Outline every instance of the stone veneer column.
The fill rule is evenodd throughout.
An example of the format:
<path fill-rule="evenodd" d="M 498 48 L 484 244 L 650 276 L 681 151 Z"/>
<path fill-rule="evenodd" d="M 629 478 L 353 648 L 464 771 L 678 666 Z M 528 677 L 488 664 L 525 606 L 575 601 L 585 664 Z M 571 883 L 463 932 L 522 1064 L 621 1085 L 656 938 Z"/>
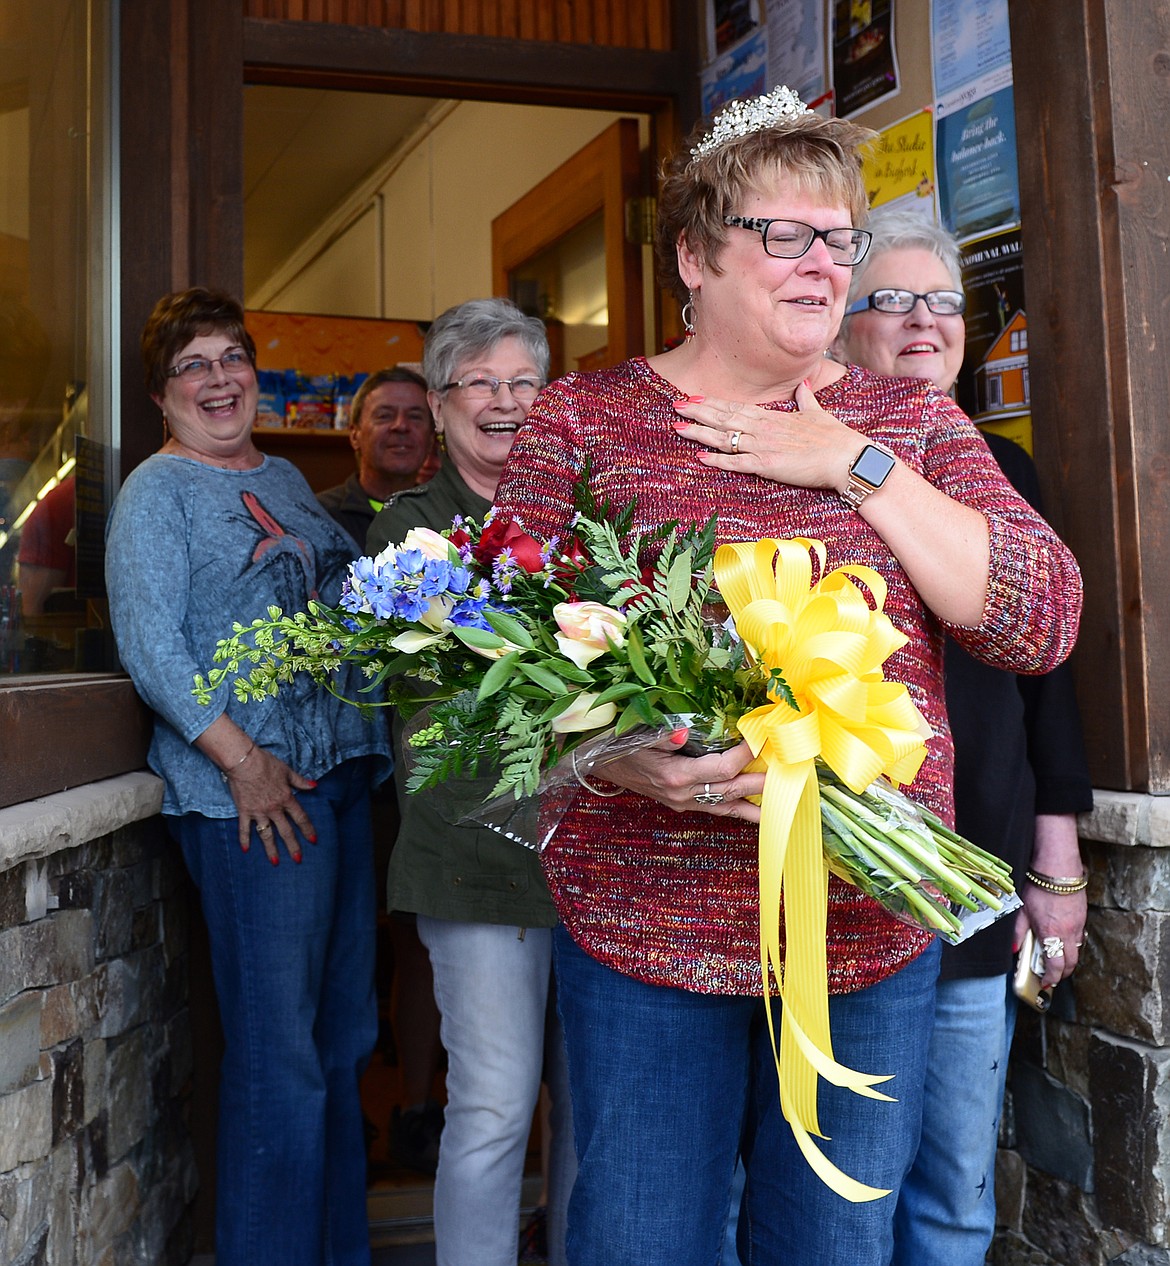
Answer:
<path fill-rule="evenodd" d="M 192 1066 L 187 1007 L 187 898 L 185 872 L 160 820 L 161 783 L 145 773 L 116 778 L 0 811 L 0 1261 L 15 1266 L 117 1266 L 124 1262 L 177 1265 L 190 1259 L 190 1210 L 197 1176 L 184 1117 Z"/>
<path fill-rule="evenodd" d="M 1088 936 L 1074 981 L 1056 990 L 1052 1010 L 1043 1018 L 1022 1007 L 1013 1052 L 996 1179 L 999 1229 L 990 1260 L 997 1266 L 1170 1266 L 1170 798 L 1097 791 L 1095 811 L 1082 817 L 1079 828 L 1090 871 Z"/>

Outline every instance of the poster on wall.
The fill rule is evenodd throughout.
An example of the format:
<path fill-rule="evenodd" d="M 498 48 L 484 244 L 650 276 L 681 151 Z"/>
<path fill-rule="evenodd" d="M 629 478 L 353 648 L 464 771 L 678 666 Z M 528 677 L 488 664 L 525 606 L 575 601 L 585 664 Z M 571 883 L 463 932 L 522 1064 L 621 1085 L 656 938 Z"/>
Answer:
<path fill-rule="evenodd" d="M 966 353 L 955 391 L 960 405 L 978 423 L 1030 414 L 1027 331 L 1020 232 L 1018 228 L 978 238 L 964 245 L 961 253 L 963 282 L 967 300 L 966 323 Z"/>
<path fill-rule="evenodd" d="M 769 0 L 766 9 L 767 46 L 768 50 L 767 89 L 785 85 L 795 90 L 805 104 L 812 106 L 825 97 L 828 87 L 825 47 L 825 10 L 822 0 Z"/>
<path fill-rule="evenodd" d="M 758 26 L 760 21 L 759 0 L 706 0 L 706 45 L 709 61 L 713 60 Z"/>
<path fill-rule="evenodd" d="M 1009 84 L 967 103 L 962 93 L 957 100 L 939 103 L 936 134 L 936 163 L 940 216 L 943 225 L 961 239 L 1018 223 L 1020 216 L 1013 87 Z"/>
<path fill-rule="evenodd" d="M 933 0 L 931 7 L 931 42 L 933 62 L 934 90 L 937 98 L 949 98 L 967 85 L 977 83 L 1006 69 L 1010 72 L 1011 56 L 1007 0 Z"/>
<path fill-rule="evenodd" d="M 833 86 L 838 114 L 845 117 L 897 94 L 899 81 L 894 35 L 894 0 L 835 0 L 833 36 Z"/>
<path fill-rule="evenodd" d="M 702 113 L 709 114 L 731 99 L 762 94 L 766 88 L 767 58 L 767 38 L 764 28 L 757 28 L 755 32 L 718 58 L 702 72 L 701 81 Z"/>
<path fill-rule="evenodd" d="M 935 216 L 935 194 L 933 132 L 933 119 L 930 110 L 922 110 L 882 130 L 876 140 L 863 150 L 863 176 L 870 208 L 896 203 L 933 220 Z"/>

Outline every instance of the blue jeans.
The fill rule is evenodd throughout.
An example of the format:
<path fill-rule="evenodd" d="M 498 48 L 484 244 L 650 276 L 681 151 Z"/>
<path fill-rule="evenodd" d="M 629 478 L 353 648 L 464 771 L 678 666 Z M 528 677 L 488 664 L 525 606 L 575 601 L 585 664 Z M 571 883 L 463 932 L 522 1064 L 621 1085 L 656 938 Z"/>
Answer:
<path fill-rule="evenodd" d="M 358 1083 L 378 1034 L 374 977 L 375 904 L 367 761 L 352 759 L 297 796 L 317 830 L 318 844 L 303 843 L 303 861 L 298 866 L 283 852 L 278 867 L 271 866 L 256 838 L 248 854 L 239 847 L 236 821 L 189 814 L 170 820 L 199 893 L 210 937 L 212 966 L 226 1046 L 220 1073 L 216 1200 L 216 1260 L 226 1266 L 368 1266 L 370 1260 L 366 1199 L 365 1145 Z"/>
<path fill-rule="evenodd" d="M 895 1266 L 982 1266 L 995 1230 L 994 1166 L 1008 1060 L 1017 1007 L 1008 976 L 999 976 L 945 980 L 938 983 L 934 1029 L 928 1059 L 921 1143 L 912 1168 L 902 1187 L 895 1217 Z"/>
<path fill-rule="evenodd" d="M 552 994 L 551 929 L 508 926 L 447 920 L 418 915 L 418 931 L 431 959 L 436 1001 L 441 1015 L 441 1038 L 448 1055 L 447 1102 L 434 1191 L 434 1220 L 437 1266 L 515 1266 L 518 1251 L 520 1198 L 525 1156 L 543 1074 L 551 1100 L 547 1227 L 550 1266 L 564 1266 L 565 1210 L 576 1170 L 563 1040 Z"/>
<path fill-rule="evenodd" d="M 616 1262 L 637 1262 L 639 1266 L 719 1266 L 738 1152 L 742 1144 L 747 1177 L 738 1230 L 738 1250 L 744 1266 L 887 1266 L 892 1250 L 893 1196 L 863 1204 L 850 1204 L 824 1186 L 807 1166 L 781 1114 L 775 1068 L 760 999 L 695 993 L 647 985 L 603 966 L 584 954 L 559 927 L 554 934 L 559 1003 L 565 1030 L 579 1169 L 569 1209 L 568 1255 L 571 1266 L 611 1266 Z M 917 1149 L 924 1073 L 938 963 L 937 942 L 901 971 L 870 989 L 829 999 L 834 1051 L 839 1061 L 864 1072 L 897 1074 L 883 1089 L 899 1097 L 896 1103 L 875 1102 L 822 1083 L 818 1102 L 824 1150 L 831 1160 L 859 1180 L 896 1191 Z"/>

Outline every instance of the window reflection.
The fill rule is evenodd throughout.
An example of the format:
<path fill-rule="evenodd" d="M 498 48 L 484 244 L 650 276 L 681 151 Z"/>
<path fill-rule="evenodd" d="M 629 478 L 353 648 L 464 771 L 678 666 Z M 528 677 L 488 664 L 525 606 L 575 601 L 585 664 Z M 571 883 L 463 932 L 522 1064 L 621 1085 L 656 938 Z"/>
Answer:
<path fill-rule="evenodd" d="M 0 674 L 101 670 L 112 664 L 104 621 L 101 547 L 108 476 L 108 412 L 91 407 L 90 365 L 111 354 L 98 313 L 104 281 L 91 252 L 108 267 L 106 252 L 93 248 L 105 223 L 102 194 L 109 181 L 103 155 L 106 35 L 96 19 L 107 7 L 82 0 L 21 1 L 0 5 Z"/>

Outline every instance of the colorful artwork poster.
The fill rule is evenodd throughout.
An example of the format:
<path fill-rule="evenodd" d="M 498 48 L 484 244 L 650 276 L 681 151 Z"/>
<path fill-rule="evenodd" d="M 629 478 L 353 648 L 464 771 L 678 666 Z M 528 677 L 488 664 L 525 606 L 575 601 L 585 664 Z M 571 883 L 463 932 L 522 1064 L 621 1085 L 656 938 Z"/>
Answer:
<path fill-rule="evenodd" d="M 758 95 L 766 91 L 767 43 L 765 29 L 759 28 L 739 44 L 715 60 L 702 74 L 701 91 L 703 113 L 708 115 L 730 100 Z"/>
<path fill-rule="evenodd" d="M 1020 209 L 1013 88 L 1009 85 L 947 113 L 940 109 L 936 133 L 936 162 L 940 215 L 943 225 L 961 240 L 1020 222 Z"/>
<path fill-rule="evenodd" d="M 1011 65 L 1008 0 L 933 0 L 931 8 L 931 39 L 935 93 L 937 97 L 948 97 L 963 87 Z"/>
<path fill-rule="evenodd" d="M 924 217 L 934 218 L 934 173 L 933 120 L 930 110 L 923 110 L 881 131 L 877 139 L 866 147 L 863 156 L 863 175 L 871 209 L 897 201 L 921 211 Z"/>
<path fill-rule="evenodd" d="M 709 0 L 706 6 L 707 26 L 707 46 L 709 58 L 713 59 L 730 48 L 759 24 L 760 17 L 758 0 Z"/>
<path fill-rule="evenodd" d="M 894 0 L 834 0 L 833 81 L 838 115 L 848 116 L 897 93 L 900 88 L 894 38 Z"/>
<path fill-rule="evenodd" d="M 768 89 L 784 84 L 795 90 L 804 102 L 811 106 L 825 95 L 828 86 L 825 53 L 825 9 L 821 0 L 769 0 L 766 10 L 766 23 L 768 39 Z"/>
<path fill-rule="evenodd" d="M 955 391 L 959 404 L 974 420 L 982 422 L 1030 413 L 1026 309 L 1020 232 L 1018 228 L 969 241 L 962 248 L 962 277 L 967 300 L 966 323 L 966 353 Z"/>

